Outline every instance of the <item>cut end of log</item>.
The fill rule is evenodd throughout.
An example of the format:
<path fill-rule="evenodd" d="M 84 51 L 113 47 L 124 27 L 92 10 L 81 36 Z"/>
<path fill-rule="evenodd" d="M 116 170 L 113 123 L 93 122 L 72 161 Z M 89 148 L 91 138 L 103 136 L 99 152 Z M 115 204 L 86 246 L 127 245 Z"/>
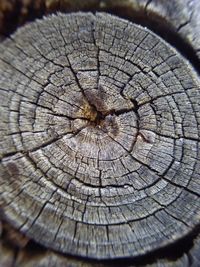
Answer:
<path fill-rule="evenodd" d="M 13 35 L 0 44 L 0 104 L 1 108 L 0 137 L 0 204 L 4 218 L 28 237 L 48 248 L 64 253 L 96 259 L 111 259 L 127 257 L 137 257 L 169 245 L 186 236 L 199 224 L 200 212 L 199 194 L 200 190 L 199 176 L 200 162 L 199 148 L 200 134 L 200 105 L 200 81 L 193 68 L 175 49 L 149 30 L 105 13 L 75 13 L 68 15 L 60 14 L 48 17 L 21 28 Z"/>

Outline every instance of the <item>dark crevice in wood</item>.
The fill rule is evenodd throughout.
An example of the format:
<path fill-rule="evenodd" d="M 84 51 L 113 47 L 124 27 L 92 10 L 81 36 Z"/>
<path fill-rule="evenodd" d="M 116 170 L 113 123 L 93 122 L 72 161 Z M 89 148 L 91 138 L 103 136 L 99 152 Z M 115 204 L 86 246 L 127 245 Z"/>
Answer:
<path fill-rule="evenodd" d="M 0 162 L 1 162 L 3 158 L 11 157 L 17 154 L 18 153 L 20 152 L 18 151 L 14 152 L 12 152 L 4 154 L 2 156 L 0 160 Z"/>
<path fill-rule="evenodd" d="M 192 259 L 189 253 L 193 246 L 193 242 L 198 235 L 200 231 L 200 225 L 197 225 L 189 234 L 173 243 L 162 248 L 155 250 L 144 255 L 132 258 L 122 258 L 106 260 L 99 260 L 89 259 L 84 257 L 67 255 L 68 259 L 76 259 L 76 260 L 86 264 L 94 264 L 94 266 L 97 264 L 102 264 L 106 266 L 115 267 L 122 267 L 120 266 L 127 267 L 132 266 L 139 267 L 144 266 L 148 264 L 152 264 L 159 260 L 166 259 L 171 262 L 175 264 L 175 262 L 185 254 L 189 257 L 189 261 L 191 264 Z M 30 258 L 38 256 L 45 253 L 48 250 L 42 246 L 35 241 L 31 240 L 28 244 L 25 249 L 26 253 Z M 58 253 L 64 256 L 67 254 Z"/>
<path fill-rule="evenodd" d="M 200 225 L 197 225 L 189 234 L 178 240 L 172 244 L 165 246 L 162 248 L 155 250 L 144 255 L 131 258 L 122 258 L 106 260 L 99 260 L 89 259 L 84 257 L 67 255 L 68 259 L 75 259 L 83 263 L 94 264 L 94 265 L 99 264 L 103 264 L 106 266 L 114 267 L 118 267 L 125 266 L 123 267 L 133 266 L 137 267 L 142 266 L 149 264 L 155 263 L 157 260 L 166 259 L 174 263 L 185 254 L 187 254 L 189 258 L 189 262 L 192 263 L 192 259 L 189 253 L 193 246 L 193 242 L 198 235 L 200 231 Z M 30 258 L 36 258 L 43 254 L 43 255 L 47 252 L 47 248 L 46 248 L 33 240 L 30 240 L 24 249 L 26 257 Z M 13 267 L 15 265 L 19 251 L 19 248 L 15 247 L 12 243 L 9 243 L 9 246 L 13 246 L 14 252 L 15 250 L 13 261 Z M 3 229 L 2 239 L 6 246 L 8 244 L 5 238 L 6 236 L 6 231 L 7 230 Z M 64 256 L 67 254 L 58 253 Z M 4 224 L 8 224 L 6 221 Z"/>
<path fill-rule="evenodd" d="M 15 248 L 14 255 L 11 265 L 11 267 L 15 267 L 16 266 L 16 262 L 20 249 L 19 248 Z"/>
<path fill-rule="evenodd" d="M 152 264 L 159 260 L 164 259 L 166 259 L 175 264 L 175 262 L 185 254 L 189 255 L 189 252 L 192 248 L 194 244 L 193 243 L 195 239 L 198 235 L 200 231 L 200 224 L 199 224 L 187 235 L 171 244 L 164 247 L 145 254 L 146 255 L 143 255 L 131 258 L 121 258 L 106 260 L 96 260 L 90 259 L 83 257 L 77 256 L 76 259 L 86 263 L 94 264 L 94 265 L 99 263 L 104 264 L 106 265 L 104 266 L 117 267 L 122 267 L 120 266 L 127 267 L 132 266 L 139 267 L 144 266 L 148 264 Z M 68 256 L 73 258 L 73 256 L 68 255 Z"/>
<path fill-rule="evenodd" d="M 34 240 L 30 240 L 30 241 L 27 245 L 24 250 L 25 253 L 24 254 L 27 259 L 28 257 L 28 260 L 33 259 L 34 259 L 41 256 L 41 255 L 45 255 L 45 254 L 47 251 L 47 249 L 43 246 L 38 243 L 37 244 Z"/>
<path fill-rule="evenodd" d="M 120 17 L 128 20 L 148 28 L 164 39 L 167 42 L 176 48 L 183 56 L 189 60 L 199 74 L 200 74 L 200 62 L 196 54 L 196 52 L 190 44 L 179 35 L 177 29 L 174 29 L 170 23 L 170 21 L 168 21 L 157 13 L 148 10 L 147 13 L 147 7 L 152 0 L 148 1 L 143 9 L 142 6 L 139 10 L 135 10 L 133 7 L 119 6 L 109 7 L 109 5 L 105 7 L 101 6 L 98 2 L 94 5 L 83 7 L 83 8 L 71 6 L 66 7 L 56 4 L 55 0 L 55 4 L 51 10 L 48 10 L 45 6 L 44 1 L 41 1 L 41 5 L 39 10 L 36 10 L 30 5 L 27 16 L 20 22 L 19 21 L 20 11 L 22 7 L 22 4 L 20 0 L 17 0 L 15 4 L 12 15 L 7 21 L 5 30 L 2 34 L 8 36 L 15 30 L 18 25 L 18 23 L 22 24 L 26 21 L 32 21 L 37 18 L 40 18 L 44 15 L 50 14 L 59 11 L 66 13 L 81 11 L 88 11 L 92 12 L 101 11 L 116 15 Z M 181 25 L 182 26 L 188 23 L 188 21 Z"/>
<path fill-rule="evenodd" d="M 176 31 L 172 26 L 169 21 L 162 17 L 159 14 L 151 12 L 146 13 L 142 8 L 139 12 L 130 8 L 121 7 L 118 9 L 119 8 L 108 9 L 102 10 L 104 11 L 120 17 L 126 19 L 149 29 L 155 33 L 159 36 L 163 38 L 166 42 L 170 44 L 174 47 L 192 64 L 196 71 L 200 74 L 200 62 L 193 47 L 183 38 Z"/>
<path fill-rule="evenodd" d="M 182 186 L 176 183 L 175 183 L 172 181 L 164 177 L 164 175 L 159 177 L 162 179 L 163 179 L 172 185 L 177 187 L 180 188 L 181 188 L 190 193 L 198 197 L 200 197 L 200 193 L 199 195 L 198 193 L 191 190 L 185 186 Z"/>

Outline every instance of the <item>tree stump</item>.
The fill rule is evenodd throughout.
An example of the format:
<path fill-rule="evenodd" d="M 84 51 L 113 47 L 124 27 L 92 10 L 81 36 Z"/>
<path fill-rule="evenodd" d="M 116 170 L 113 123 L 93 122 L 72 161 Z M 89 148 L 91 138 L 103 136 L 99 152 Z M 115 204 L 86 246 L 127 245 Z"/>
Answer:
<path fill-rule="evenodd" d="M 114 259 L 128 257 L 138 257 L 170 245 L 191 234 L 199 226 L 200 218 L 199 194 L 200 190 L 200 119 L 199 115 L 200 109 L 200 81 L 195 71 L 188 61 L 177 51 L 159 37 L 147 29 L 119 18 L 103 13 L 76 13 L 69 15 L 55 15 L 32 23 L 20 29 L 13 35 L 0 44 L 0 89 L 1 93 L 0 152 L 1 161 L 0 168 L 0 196 L 1 213 L 4 219 L 26 236 L 46 247 L 67 254 L 95 259 Z"/>

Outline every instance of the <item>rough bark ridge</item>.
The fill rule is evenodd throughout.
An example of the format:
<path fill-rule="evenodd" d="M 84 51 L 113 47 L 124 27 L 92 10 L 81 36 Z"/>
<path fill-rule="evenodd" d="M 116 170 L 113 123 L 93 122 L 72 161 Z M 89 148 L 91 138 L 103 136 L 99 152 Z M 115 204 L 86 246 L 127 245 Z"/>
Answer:
<path fill-rule="evenodd" d="M 140 256 L 169 245 L 188 235 L 198 227 L 200 214 L 199 194 L 200 190 L 199 176 L 200 162 L 199 150 L 200 132 L 200 106 L 199 79 L 190 64 L 175 50 L 153 33 L 146 29 L 110 15 L 99 13 L 95 15 L 80 13 L 77 14 L 53 16 L 31 24 L 18 30 L 15 34 L 0 45 L 0 87 L 1 95 L 0 150 L 1 156 L 0 175 L 0 204 L 3 217 L 21 232 L 43 245 L 60 252 L 97 259 L 109 259 Z"/>

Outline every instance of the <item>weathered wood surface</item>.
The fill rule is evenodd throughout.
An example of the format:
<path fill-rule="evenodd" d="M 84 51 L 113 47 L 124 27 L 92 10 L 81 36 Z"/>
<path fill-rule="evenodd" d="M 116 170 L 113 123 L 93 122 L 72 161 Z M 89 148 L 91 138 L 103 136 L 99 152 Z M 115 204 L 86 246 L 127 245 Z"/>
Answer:
<path fill-rule="evenodd" d="M 188 42 L 191 46 L 199 59 L 200 59 L 200 29 L 199 31 L 200 23 L 200 12 L 199 14 L 200 6 L 200 1 L 196 0 L 174 0 L 170 1 L 160 0 L 153 0 L 148 2 L 147 6 L 146 4 L 147 15 L 152 16 L 152 12 L 158 14 L 171 24 L 171 26 L 175 29 L 176 33 Z"/>
<path fill-rule="evenodd" d="M 110 0 L 100 1 L 100 5 L 106 10 L 108 10 L 123 17 L 127 17 L 131 20 L 147 26 L 153 28 L 153 30 L 158 30 L 161 35 L 167 39 L 172 39 L 177 36 L 170 36 L 173 32 L 178 36 L 182 38 L 182 43 L 178 44 L 177 41 L 179 40 L 175 40 L 174 45 L 178 45 L 179 47 L 183 46 L 183 40 L 191 46 L 191 47 L 184 48 L 189 50 L 192 49 L 194 53 L 200 60 L 200 29 L 199 31 L 200 23 L 200 0 L 168 0 L 170 1 L 162 0 L 118 0 L 114 1 Z M 65 0 L 60 0 L 61 2 L 65 2 Z"/>
<path fill-rule="evenodd" d="M 26 243 L 20 240 L 25 240 L 23 235 L 20 236 L 20 233 L 13 229 L 4 222 L 3 233 L 1 237 L 0 248 L 0 266 L 3 267 L 73 267 L 121 267 L 121 266 L 126 267 L 175 267 L 199 267 L 200 257 L 199 251 L 200 243 L 200 235 L 195 237 L 191 247 L 184 252 L 180 247 L 180 243 L 173 247 L 169 253 L 169 248 L 167 254 L 159 251 L 153 255 L 148 255 L 145 257 L 134 259 L 134 258 L 127 260 L 116 260 L 103 262 L 101 261 L 90 260 L 83 258 L 79 258 L 67 255 L 63 255 L 56 253 L 51 250 L 46 249 L 31 241 L 31 239 L 26 246 L 21 245 Z M 181 241 L 181 243 L 186 243 L 186 245 L 192 241 L 188 239 Z M 11 236 L 10 232 L 15 233 Z"/>
<path fill-rule="evenodd" d="M 148 30 L 112 16 L 103 14 L 80 14 L 53 16 L 21 28 L 11 38 L 4 41 L 0 46 L 1 130 L 0 134 L 1 170 L 1 212 L 4 218 L 16 228 L 27 236 L 45 246 L 60 252 L 97 259 L 107 259 L 140 256 L 169 245 L 188 235 L 198 227 L 200 219 L 199 186 L 199 162 L 200 94 L 199 89 L 200 81 L 191 65 L 173 48 Z"/>
<path fill-rule="evenodd" d="M 178 45 L 180 49 L 191 55 L 195 54 L 200 60 L 200 33 L 199 29 L 200 25 L 200 13 L 199 15 L 200 4 L 199 0 L 131 0 L 63 0 L 14 0 L 10 1 L 4 0 L 0 0 L 0 34 L 7 35 L 18 27 L 26 22 L 50 13 L 59 11 L 66 12 L 81 11 L 79 10 L 89 11 L 106 11 L 128 19 L 132 21 L 151 28 L 153 31 L 158 30 L 161 35 L 165 38 L 172 40 L 177 36 L 182 38 L 182 41 L 178 39 L 174 39 L 174 45 Z M 184 41 L 191 47 L 183 46 L 183 41 Z"/>

